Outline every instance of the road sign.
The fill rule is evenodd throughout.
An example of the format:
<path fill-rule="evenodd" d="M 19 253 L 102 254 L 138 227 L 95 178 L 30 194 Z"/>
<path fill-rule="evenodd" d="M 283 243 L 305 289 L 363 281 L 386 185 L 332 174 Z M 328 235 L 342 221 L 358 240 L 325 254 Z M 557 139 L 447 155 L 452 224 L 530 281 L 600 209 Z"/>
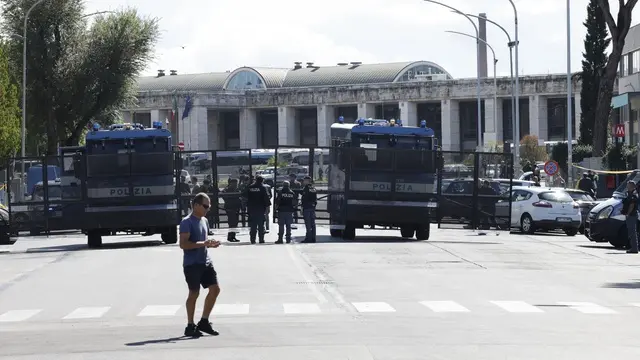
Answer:
<path fill-rule="evenodd" d="M 182 151 L 184 150 L 184 144 L 183 142 L 179 142 L 178 145 L 177 144 L 179 150 Z"/>
<path fill-rule="evenodd" d="M 558 172 L 559 168 L 558 164 L 556 161 L 550 160 L 551 161 L 547 161 L 544 165 L 544 170 L 547 175 L 552 176 L 556 174 Z"/>
<path fill-rule="evenodd" d="M 614 136 L 617 137 L 625 137 L 625 129 L 624 124 L 616 124 L 614 128 Z"/>

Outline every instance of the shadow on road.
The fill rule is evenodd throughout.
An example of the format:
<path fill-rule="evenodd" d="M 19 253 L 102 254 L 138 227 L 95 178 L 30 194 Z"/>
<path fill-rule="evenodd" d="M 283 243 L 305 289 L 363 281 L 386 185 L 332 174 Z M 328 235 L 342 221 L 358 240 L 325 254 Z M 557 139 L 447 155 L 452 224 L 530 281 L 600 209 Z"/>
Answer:
<path fill-rule="evenodd" d="M 197 338 L 192 337 L 182 336 L 180 337 L 174 337 L 162 339 L 154 339 L 136 342 L 128 343 L 124 344 L 127 346 L 141 346 L 157 344 L 167 344 L 176 343 L 180 341 L 191 340 L 195 340 L 199 338 Z"/>
<path fill-rule="evenodd" d="M 640 289 L 640 280 L 636 280 L 636 281 L 627 282 L 613 283 L 608 283 L 604 285 L 603 284 L 603 288 L 627 289 Z"/>
<path fill-rule="evenodd" d="M 607 244 L 607 245 L 598 246 L 596 245 L 578 245 L 578 247 L 593 249 L 600 249 L 613 250 L 616 248 L 612 246 Z"/>
<path fill-rule="evenodd" d="M 326 235 L 321 235 L 316 238 L 317 243 L 394 243 L 401 243 L 422 242 L 421 240 L 417 240 L 412 238 L 404 238 L 395 236 L 358 236 L 353 240 L 347 240 L 340 238 L 336 238 Z M 298 243 L 304 240 L 304 237 L 294 237 L 294 242 Z"/>
<path fill-rule="evenodd" d="M 126 249 L 148 247 L 165 246 L 162 241 L 128 241 L 126 242 L 103 243 L 101 248 L 92 249 L 88 248 L 87 244 L 72 244 L 56 246 L 30 248 L 25 251 L 28 253 L 43 253 L 66 252 L 89 250 L 93 251 Z"/>
<path fill-rule="evenodd" d="M 473 241 L 428 241 L 428 243 L 437 244 L 460 244 L 479 245 L 502 245 L 505 243 L 493 242 Z"/>

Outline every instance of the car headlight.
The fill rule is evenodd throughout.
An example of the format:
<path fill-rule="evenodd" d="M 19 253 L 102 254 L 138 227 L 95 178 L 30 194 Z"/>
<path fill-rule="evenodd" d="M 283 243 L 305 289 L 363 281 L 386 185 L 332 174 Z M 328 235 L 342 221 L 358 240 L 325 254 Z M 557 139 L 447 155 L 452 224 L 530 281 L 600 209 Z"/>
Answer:
<path fill-rule="evenodd" d="M 613 211 L 613 207 L 609 206 L 605 208 L 598 213 L 597 218 L 599 220 L 608 219 Z"/>

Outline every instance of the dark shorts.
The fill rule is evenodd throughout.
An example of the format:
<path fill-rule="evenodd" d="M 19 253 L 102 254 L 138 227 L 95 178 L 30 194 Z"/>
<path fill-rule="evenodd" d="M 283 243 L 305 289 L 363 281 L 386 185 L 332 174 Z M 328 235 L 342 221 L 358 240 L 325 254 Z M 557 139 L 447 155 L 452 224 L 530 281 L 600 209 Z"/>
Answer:
<path fill-rule="evenodd" d="M 184 271 L 185 279 L 187 283 L 190 290 L 195 291 L 199 290 L 200 285 L 205 289 L 213 285 L 217 285 L 218 283 L 217 274 L 212 264 L 195 264 L 193 265 L 184 266 Z"/>

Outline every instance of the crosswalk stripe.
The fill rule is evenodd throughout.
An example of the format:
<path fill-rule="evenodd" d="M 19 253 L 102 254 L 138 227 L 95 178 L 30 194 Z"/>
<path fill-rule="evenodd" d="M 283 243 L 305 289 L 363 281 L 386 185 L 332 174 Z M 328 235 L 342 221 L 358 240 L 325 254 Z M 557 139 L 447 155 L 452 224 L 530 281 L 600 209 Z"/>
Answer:
<path fill-rule="evenodd" d="M 566 306 L 585 314 L 613 314 L 618 313 L 613 310 L 599 305 L 594 303 L 586 302 L 559 302 L 558 304 Z"/>
<path fill-rule="evenodd" d="M 42 311 L 41 309 L 31 309 L 29 310 L 14 310 L 8 311 L 1 315 L 0 316 L 0 322 L 17 322 L 26 320 L 34 316 Z"/>
<path fill-rule="evenodd" d="M 111 307 L 81 307 L 76 309 L 64 317 L 63 319 L 82 319 L 99 318 L 103 316 Z"/>
<path fill-rule="evenodd" d="M 542 310 L 534 306 L 522 301 L 490 301 L 495 305 L 496 305 L 509 312 L 516 313 L 542 313 Z"/>
<path fill-rule="evenodd" d="M 384 302 L 353 302 L 352 304 L 356 309 L 357 311 L 362 313 L 367 312 L 395 312 L 396 310 L 388 304 Z"/>
<path fill-rule="evenodd" d="M 283 306 L 284 312 L 287 314 L 303 314 L 320 313 L 321 310 L 318 304 L 314 303 L 284 303 Z"/>
<path fill-rule="evenodd" d="M 181 305 L 151 305 L 146 307 L 137 315 L 142 317 L 151 316 L 175 316 L 178 310 L 180 309 Z"/>
<path fill-rule="evenodd" d="M 469 312 L 469 309 L 453 301 L 421 301 L 420 303 L 435 312 Z"/>
<path fill-rule="evenodd" d="M 250 304 L 216 304 L 212 312 L 213 314 L 222 315 L 245 315 L 249 313 L 250 309 Z"/>

